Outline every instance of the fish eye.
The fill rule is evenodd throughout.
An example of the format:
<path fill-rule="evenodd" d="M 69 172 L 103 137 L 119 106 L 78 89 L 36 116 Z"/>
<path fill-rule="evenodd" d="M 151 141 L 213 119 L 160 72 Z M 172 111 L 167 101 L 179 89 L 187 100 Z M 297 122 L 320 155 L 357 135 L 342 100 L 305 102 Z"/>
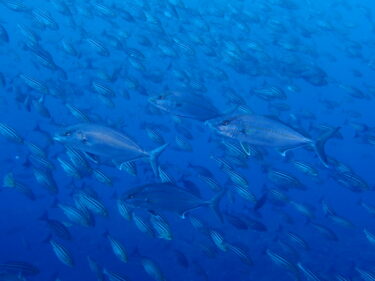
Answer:
<path fill-rule="evenodd" d="M 226 120 L 222 121 L 221 125 L 224 126 L 226 126 L 230 124 L 230 121 L 229 120 Z"/>
<path fill-rule="evenodd" d="M 71 135 L 71 131 L 67 131 L 62 135 L 65 136 L 70 136 Z"/>
<path fill-rule="evenodd" d="M 87 137 L 83 132 L 79 131 L 75 133 L 77 134 L 76 135 L 80 138 L 78 139 L 84 144 L 86 144 L 88 142 L 88 138 Z"/>

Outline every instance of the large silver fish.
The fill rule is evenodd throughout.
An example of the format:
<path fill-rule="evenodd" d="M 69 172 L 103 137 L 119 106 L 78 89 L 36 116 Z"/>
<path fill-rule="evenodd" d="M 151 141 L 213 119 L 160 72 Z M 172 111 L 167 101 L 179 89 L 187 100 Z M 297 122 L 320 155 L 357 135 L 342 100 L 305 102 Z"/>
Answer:
<path fill-rule="evenodd" d="M 88 157 L 91 158 L 90 154 L 95 156 L 104 157 L 111 160 L 119 169 L 123 169 L 123 166 L 129 161 L 145 158 L 149 159 L 155 175 L 158 175 L 157 161 L 158 157 L 168 144 L 165 144 L 149 152 L 148 152 L 143 149 L 131 139 L 122 133 L 111 128 L 96 124 L 82 123 L 65 128 L 54 136 L 55 140 L 75 149 L 85 152 Z"/>
<path fill-rule="evenodd" d="M 325 142 L 334 135 L 340 128 L 336 128 L 325 133 L 316 140 L 314 140 L 302 134 L 285 124 L 279 121 L 269 117 L 258 115 L 237 115 L 230 117 L 225 117 L 217 118 L 212 120 L 206 121 L 210 128 L 219 134 L 246 143 L 263 146 L 275 147 L 280 149 L 283 155 L 289 150 L 310 145 L 315 151 L 322 163 L 327 167 L 329 166 L 324 150 Z"/>
<path fill-rule="evenodd" d="M 160 211 L 168 211 L 176 213 L 184 218 L 187 212 L 200 207 L 207 206 L 211 207 L 216 213 L 221 220 L 222 216 L 218 205 L 225 191 L 218 193 L 215 197 L 210 200 L 204 200 L 185 190 L 171 183 L 155 183 L 141 186 L 131 189 L 123 194 L 122 199 L 131 206 L 145 209 L 153 212 Z"/>

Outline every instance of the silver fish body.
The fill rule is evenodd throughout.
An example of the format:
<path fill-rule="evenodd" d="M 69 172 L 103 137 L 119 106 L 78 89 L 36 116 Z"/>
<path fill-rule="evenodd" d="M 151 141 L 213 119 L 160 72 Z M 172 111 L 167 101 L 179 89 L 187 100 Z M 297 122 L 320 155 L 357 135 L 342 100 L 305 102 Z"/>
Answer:
<path fill-rule="evenodd" d="M 246 114 L 244 115 L 238 115 L 230 117 L 223 117 L 214 119 L 206 122 L 208 126 L 220 135 L 235 139 L 241 142 L 268 147 L 272 147 L 280 149 L 283 155 L 289 150 L 300 147 L 309 146 L 313 147 L 323 164 L 327 167 L 329 166 L 324 150 L 324 143 L 335 134 L 339 128 L 336 128 L 323 134 L 316 141 L 302 134 L 285 124 L 272 118 L 260 115 L 250 114 Z"/>
<path fill-rule="evenodd" d="M 122 169 L 122 165 L 128 161 L 146 158 L 150 160 L 154 173 L 158 176 L 157 159 L 160 154 L 165 148 L 167 144 L 148 152 L 143 149 L 136 143 L 126 135 L 109 127 L 90 123 L 83 123 L 71 126 L 54 135 L 54 139 L 59 142 L 78 150 L 85 152 L 88 156 L 89 154 L 110 159 L 120 169 Z"/>

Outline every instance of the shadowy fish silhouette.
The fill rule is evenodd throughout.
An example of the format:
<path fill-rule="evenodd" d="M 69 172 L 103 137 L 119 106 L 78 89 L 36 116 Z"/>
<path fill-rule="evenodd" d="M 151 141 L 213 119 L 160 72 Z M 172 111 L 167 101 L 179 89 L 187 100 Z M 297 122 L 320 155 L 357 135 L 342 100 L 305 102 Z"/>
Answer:
<path fill-rule="evenodd" d="M 192 94 L 187 94 L 176 92 L 169 92 L 156 96 L 150 97 L 148 101 L 153 105 L 161 110 L 180 117 L 203 121 L 209 120 L 221 116 L 225 114 L 225 113 L 219 111 L 208 98 L 200 95 Z"/>
<path fill-rule="evenodd" d="M 178 214 L 183 218 L 185 217 L 186 213 L 194 209 L 205 206 L 210 206 L 222 221 L 222 215 L 219 208 L 219 203 L 225 192 L 225 190 L 222 191 L 210 200 L 204 200 L 198 197 L 184 189 L 177 186 L 171 183 L 154 183 L 133 188 L 123 194 L 122 199 L 132 206 L 146 209 L 152 212 L 156 212 L 160 210 L 173 212 Z"/>

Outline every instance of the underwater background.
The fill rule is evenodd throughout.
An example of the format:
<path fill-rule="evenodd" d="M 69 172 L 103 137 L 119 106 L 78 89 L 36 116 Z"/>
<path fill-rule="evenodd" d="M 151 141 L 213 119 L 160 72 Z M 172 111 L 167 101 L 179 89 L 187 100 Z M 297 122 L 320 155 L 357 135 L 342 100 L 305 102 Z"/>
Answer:
<path fill-rule="evenodd" d="M 375 204 L 374 187 L 375 103 L 374 2 L 369 0 L 256 0 L 252 1 L 116 0 L 0 0 L 0 152 L 2 186 L 0 192 L 0 280 L 286 280 L 375 281 Z M 225 136 L 209 124 L 218 120 L 225 125 L 244 116 L 265 116 L 273 126 L 260 127 L 259 139 L 272 134 L 290 141 L 303 137 L 303 143 L 285 147 L 277 147 L 275 138 L 265 145 L 254 139 L 251 123 L 234 130 L 245 138 Z M 92 139 L 84 137 L 66 142 L 61 136 L 70 137 L 76 123 L 84 129 L 92 125 L 108 147 L 85 149 Z M 104 128 L 118 133 L 125 153 L 119 150 L 109 152 L 111 138 L 103 132 Z M 328 133 L 329 138 L 321 155 L 315 146 L 316 141 Z M 150 186 L 170 192 L 154 194 L 143 189 Z M 134 189 L 145 191 L 136 198 L 127 192 Z M 156 202 L 165 202 L 154 208 L 148 206 Z M 161 149 L 153 163 L 153 152 Z M 292 150 L 280 154 L 280 148 Z"/>

